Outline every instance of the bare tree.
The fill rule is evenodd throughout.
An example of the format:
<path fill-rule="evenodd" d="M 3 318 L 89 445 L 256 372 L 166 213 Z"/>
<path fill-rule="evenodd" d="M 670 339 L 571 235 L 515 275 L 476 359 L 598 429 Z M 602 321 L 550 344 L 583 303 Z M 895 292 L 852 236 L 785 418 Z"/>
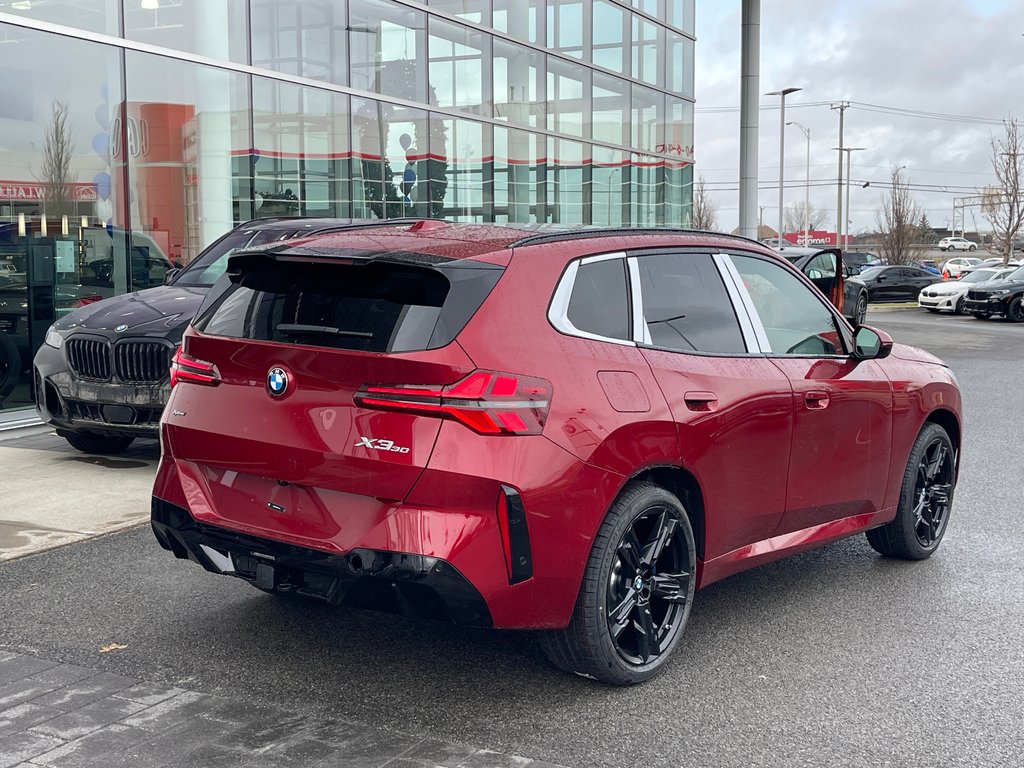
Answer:
<path fill-rule="evenodd" d="M 995 188 L 986 195 L 984 210 L 993 230 L 996 246 L 1002 249 L 1004 266 L 1012 256 L 1013 242 L 1024 225 L 1024 196 L 1021 185 L 1024 180 L 1024 139 L 1018 122 L 1014 119 L 1006 119 L 1004 123 L 1004 135 L 991 138 L 991 158 L 996 180 Z"/>
<path fill-rule="evenodd" d="M 893 165 L 891 173 L 891 188 L 882 200 L 882 211 L 876 219 L 880 230 L 881 256 L 891 264 L 905 264 L 911 260 L 911 247 L 919 237 L 919 227 L 923 212 L 919 205 L 912 196 L 909 189 L 909 180 L 904 178 L 901 168 Z"/>
<path fill-rule="evenodd" d="M 708 196 L 704 179 L 701 175 L 693 188 L 692 213 L 691 227 L 695 230 L 712 231 L 718 229 L 717 211 L 718 207 L 717 203 Z"/>
<path fill-rule="evenodd" d="M 829 218 L 829 211 L 823 208 L 818 208 L 811 204 L 808 208 L 802 200 L 786 207 L 784 219 L 784 227 L 786 232 L 803 232 L 805 225 L 805 207 L 808 211 L 807 226 L 809 230 L 816 230 L 821 228 Z"/>
<path fill-rule="evenodd" d="M 45 187 L 46 214 L 52 216 L 68 215 L 72 213 L 72 187 L 71 164 L 75 148 L 71 137 L 72 128 L 68 118 L 68 106 L 63 102 L 54 99 L 51 106 L 51 119 L 43 138 L 43 160 L 41 174 L 38 179 Z"/>

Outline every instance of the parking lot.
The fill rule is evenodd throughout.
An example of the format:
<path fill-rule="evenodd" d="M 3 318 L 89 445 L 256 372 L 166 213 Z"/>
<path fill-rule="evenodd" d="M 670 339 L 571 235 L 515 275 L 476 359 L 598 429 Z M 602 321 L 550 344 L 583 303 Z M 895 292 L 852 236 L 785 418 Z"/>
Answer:
<path fill-rule="evenodd" d="M 468 629 L 267 596 L 239 581 L 212 576 L 163 552 L 145 524 L 105 535 L 92 529 L 47 552 L 0 563 L 0 649 L 283 710 L 306 718 L 339 718 L 418 739 L 428 738 L 573 766 L 1021 765 L 1024 757 L 1019 728 L 1024 720 L 1024 586 L 1019 469 L 1024 326 L 914 311 L 873 309 L 867 321 L 948 361 L 965 395 L 966 437 L 954 516 L 938 555 L 920 564 L 882 560 L 861 536 L 732 577 L 698 593 L 681 650 L 663 675 L 642 686 L 617 690 L 561 674 L 548 664 L 533 635 Z M 78 482 L 20 502 L 96 506 L 118 501 L 144 518 L 149 504 L 144 476 L 157 456 L 154 443 L 136 448 L 125 464 L 76 462 Z M 40 455 L 36 466 L 73 460 L 55 435 L 0 442 L 4 457 L 32 450 Z M 513 765 L 511 758 L 497 757 L 473 765 Z M 107 654 L 98 651 L 112 642 L 126 647 Z"/>

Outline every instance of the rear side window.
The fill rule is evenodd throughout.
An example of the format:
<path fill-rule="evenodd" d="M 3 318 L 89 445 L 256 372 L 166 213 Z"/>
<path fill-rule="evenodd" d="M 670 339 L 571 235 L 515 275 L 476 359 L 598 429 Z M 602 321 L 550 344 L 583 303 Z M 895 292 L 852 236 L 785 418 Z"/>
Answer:
<path fill-rule="evenodd" d="M 199 331 L 212 335 L 302 345 L 373 352 L 401 352 L 437 348 L 450 343 L 478 309 L 504 270 L 481 264 L 425 266 L 377 261 L 361 264 L 337 264 L 282 261 L 261 257 L 244 261 L 242 266 L 223 280 L 215 299 L 202 308 L 194 324 Z"/>
<path fill-rule="evenodd" d="M 687 352 L 724 353 L 747 353 L 734 308 L 721 277 L 710 256 L 706 254 L 668 254 L 644 255 L 638 258 L 643 304 L 643 311 L 653 345 L 662 348 Z"/>
<path fill-rule="evenodd" d="M 567 310 L 568 319 L 576 329 L 605 338 L 627 340 L 631 338 L 629 318 L 629 303 L 624 259 L 615 258 L 583 264 L 578 268 Z"/>

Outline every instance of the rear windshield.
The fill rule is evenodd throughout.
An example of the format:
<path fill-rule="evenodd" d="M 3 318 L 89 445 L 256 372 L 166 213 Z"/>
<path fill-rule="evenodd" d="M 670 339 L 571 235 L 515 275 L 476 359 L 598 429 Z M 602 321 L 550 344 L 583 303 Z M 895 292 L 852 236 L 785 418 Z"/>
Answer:
<path fill-rule="evenodd" d="M 503 272 L 503 268 L 476 262 L 454 261 L 430 266 L 377 260 L 352 264 L 338 264 L 283 261 L 264 257 L 247 259 L 239 269 L 227 273 L 200 310 L 193 326 L 205 334 L 300 345 L 373 352 L 403 352 L 437 348 L 452 342 L 490 292 Z"/>
<path fill-rule="evenodd" d="M 268 230 L 235 230 L 211 245 L 194 261 L 186 267 L 174 281 L 175 285 L 204 286 L 213 286 L 226 270 L 229 258 L 236 251 L 290 238 L 300 231 L 296 230 L 266 229 Z"/>

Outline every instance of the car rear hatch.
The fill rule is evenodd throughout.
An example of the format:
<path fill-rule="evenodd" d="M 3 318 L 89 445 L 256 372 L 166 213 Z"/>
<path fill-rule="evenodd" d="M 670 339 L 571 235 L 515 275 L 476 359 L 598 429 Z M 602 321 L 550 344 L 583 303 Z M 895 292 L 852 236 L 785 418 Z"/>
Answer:
<path fill-rule="evenodd" d="M 173 394 L 164 418 L 165 452 L 178 462 L 192 509 L 261 529 L 329 539 L 338 529 L 337 509 L 399 501 L 408 494 L 428 461 L 442 422 L 441 394 L 464 381 L 476 381 L 473 363 L 454 339 L 497 282 L 504 267 L 487 263 L 401 252 L 341 252 L 315 258 L 271 251 L 236 255 L 189 330 L 172 370 Z"/>

